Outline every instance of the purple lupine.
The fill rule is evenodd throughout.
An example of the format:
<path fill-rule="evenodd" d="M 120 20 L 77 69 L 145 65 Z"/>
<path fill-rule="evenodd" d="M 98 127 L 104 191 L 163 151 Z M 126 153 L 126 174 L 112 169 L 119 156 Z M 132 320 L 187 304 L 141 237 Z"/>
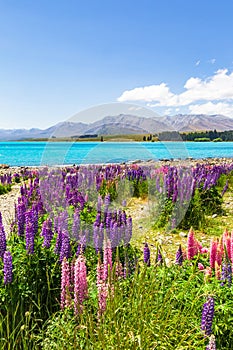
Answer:
<path fill-rule="evenodd" d="M 230 289 L 232 282 L 232 267 L 230 262 L 228 258 L 222 265 L 221 285 L 222 286 L 224 286 L 227 282 L 227 284 Z"/>
<path fill-rule="evenodd" d="M 11 251 L 5 251 L 3 258 L 3 263 L 4 283 L 5 285 L 11 283 L 12 283 L 13 277 L 13 273 L 12 256 L 10 252 Z"/>
<path fill-rule="evenodd" d="M 163 258 L 160 250 L 158 247 L 157 260 L 157 264 L 160 265 L 163 263 Z"/>
<path fill-rule="evenodd" d="M 72 236 L 75 241 L 78 241 L 79 240 L 80 226 L 80 215 L 79 210 L 76 209 L 74 213 L 73 219 L 72 230 Z"/>
<path fill-rule="evenodd" d="M 148 244 L 149 243 L 145 243 L 144 245 L 143 256 L 144 263 L 148 266 L 150 266 L 150 250 Z"/>
<path fill-rule="evenodd" d="M 58 232 L 57 234 L 55 246 L 54 251 L 55 254 L 59 255 L 61 250 L 62 242 L 62 232 L 60 228 L 58 228 Z"/>
<path fill-rule="evenodd" d="M 25 219 L 26 206 L 24 202 L 25 201 L 20 201 L 16 207 L 17 220 L 18 228 L 18 234 L 19 236 L 23 236 L 24 233 Z"/>
<path fill-rule="evenodd" d="M 224 187 L 221 194 L 223 196 L 227 190 L 228 189 L 229 181 L 228 179 L 227 179 Z"/>
<path fill-rule="evenodd" d="M 29 211 L 25 212 L 26 231 L 25 236 L 26 245 L 26 249 L 28 254 L 33 254 L 34 252 L 34 237 L 35 239 L 33 220 L 33 211 L 31 210 L 27 210 Z"/>
<path fill-rule="evenodd" d="M 181 266 L 183 262 L 184 258 L 183 260 L 183 254 L 182 249 L 180 244 L 179 247 L 176 253 L 176 259 L 175 264 L 179 265 Z"/>
<path fill-rule="evenodd" d="M 3 224 L 1 222 L 0 225 L 0 256 L 2 259 L 6 250 L 6 236 Z"/>
<path fill-rule="evenodd" d="M 42 230 L 41 234 L 44 238 L 43 247 L 48 248 L 50 247 L 51 241 L 53 237 L 52 222 L 52 220 L 50 219 L 48 219 L 44 221 L 42 225 Z"/>
<path fill-rule="evenodd" d="M 71 303 L 70 288 L 70 267 L 69 263 L 66 258 L 65 256 L 63 260 L 62 259 L 61 274 L 61 307 L 62 311 L 65 307 L 70 307 Z"/>
<path fill-rule="evenodd" d="M 0 225 L 2 225 L 2 215 L 0 211 Z"/>
<path fill-rule="evenodd" d="M 215 336 L 212 334 L 209 339 L 209 343 L 206 348 L 206 350 L 216 350 L 216 347 Z"/>
<path fill-rule="evenodd" d="M 84 300 L 87 298 L 88 294 L 87 275 L 86 262 L 85 257 L 81 254 L 80 254 L 77 259 L 75 263 L 74 270 L 74 307 L 75 313 L 76 315 L 81 312 L 82 312 L 83 304 Z"/>
<path fill-rule="evenodd" d="M 65 256 L 68 259 L 70 256 L 71 251 L 70 240 L 68 231 L 64 231 L 66 230 L 62 231 L 61 250 L 60 248 L 60 262 L 62 262 Z"/>
<path fill-rule="evenodd" d="M 201 329 L 204 333 L 205 336 L 210 336 L 212 332 L 212 325 L 214 313 L 214 301 L 213 297 L 208 296 L 206 303 L 203 304 L 202 315 L 201 325 Z"/>

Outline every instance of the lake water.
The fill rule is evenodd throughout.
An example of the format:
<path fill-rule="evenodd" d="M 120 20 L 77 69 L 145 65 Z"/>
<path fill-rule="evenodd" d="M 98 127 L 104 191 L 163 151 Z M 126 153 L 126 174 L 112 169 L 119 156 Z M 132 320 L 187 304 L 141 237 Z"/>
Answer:
<path fill-rule="evenodd" d="M 233 158 L 233 142 L 222 142 L 218 143 L 208 142 L 143 142 L 123 142 L 119 143 L 115 142 L 81 142 L 77 143 L 63 142 L 0 142 L 0 164 L 8 164 L 11 166 L 28 166 L 51 165 L 83 164 L 104 163 L 119 163 L 127 161 L 139 160 L 147 160 L 152 159 L 156 160 L 167 159 L 184 159 L 191 157 L 196 159 L 222 157 Z"/>

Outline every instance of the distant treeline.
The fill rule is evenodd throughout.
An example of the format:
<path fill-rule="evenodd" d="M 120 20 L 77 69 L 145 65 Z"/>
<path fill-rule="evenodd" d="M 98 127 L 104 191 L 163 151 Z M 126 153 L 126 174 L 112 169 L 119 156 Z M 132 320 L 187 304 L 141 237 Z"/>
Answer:
<path fill-rule="evenodd" d="M 182 141 L 180 140 L 187 141 L 199 141 L 197 140 L 204 141 L 233 141 L 233 130 L 225 131 L 217 131 L 216 129 L 214 130 L 199 132 L 186 132 L 182 133 L 174 131 L 172 132 L 163 132 L 158 135 L 159 140 L 164 141 Z"/>

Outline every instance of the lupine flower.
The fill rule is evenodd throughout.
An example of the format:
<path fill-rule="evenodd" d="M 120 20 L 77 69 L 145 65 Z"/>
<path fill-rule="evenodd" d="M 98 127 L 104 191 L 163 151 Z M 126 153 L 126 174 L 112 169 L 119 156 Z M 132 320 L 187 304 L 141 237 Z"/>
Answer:
<path fill-rule="evenodd" d="M 148 244 L 149 243 L 145 243 L 144 245 L 144 249 L 143 253 L 144 253 L 143 259 L 145 264 L 148 266 L 150 266 L 150 250 Z"/>
<path fill-rule="evenodd" d="M 206 348 L 206 350 L 216 350 L 215 336 L 212 334 L 209 339 L 209 343 Z"/>
<path fill-rule="evenodd" d="M 71 305 L 70 286 L 70 268 L 69 263 L 66 258 L 66 257 L 63 258 L 61 269 L 61 309 L 63 309 L 66 307 L 70 307 Z"/>
<path fill-rule="evenodd" d="M 34 242 L 35 232 L 33 210 L 27 210 L 29 211 L 25 212 L 26 231 L 25 235 L 26 245 L 26 249 L 28 254 L 33 254 L 34 252 Z"/>
<path fill-rule="evenodd" d="M 228 188 L 229 180 L 227 179 L 224 187 L 221 194 L 223 196 L 227 190 Z"/>
<path fill-rule="evenodd" d="M 182 249 L 180 244 L 179 247 L 176 253 L 176 260 L 175 262 L 176 264 L 181 266 L 183 262 L 184 258 L 183 260 L 183 254 Z"/>
<path fill-rule="evenodd" d="M 209 296 L 207 299 L 206 303 L 204 303 L 202 311 L 201 329 L 204 333 L 205 336 L 210 336 L 212 332 L 212 325 L 214 313 L 214 300 L 213 298 Z"/>
<path fill-rule="evenodd" d="M 196 254 L 197 256 L 198 251 L 193 229 L 191 228 L 188 234 L 187 245 L 187 256 L 188 260 L 194 259 L 193 258 Z"/>
<path fill-rule="evenodd" d="M 104 261 L 103 260 L 104 267 L 103 274 L 103 278 L 105 281 L 109 278 L 108 277 L 109 268 L 111 272 L 112 267 L 112 252 L 111 243 L 109 239 L 106 239 L 104 242 L 104 255 L 103 257 Z"/>
<path fill-rule="evenodd" d="M 68 232 L 64 230 L 62 233 L 62 239 L 60 253 L 60 262 L 62 262 L 65 256 L 68 259 L 70 256 L 71 248 L 70 244 L 70 240 Z"/>
<path fill-rule="evenodd" d="M 4 283 L 5 285 L 11 283 L 12 283 L 13 278 L 13 274 L 12 269 L 13 269 L 12 262 L 12 257 L 10 251 L 5 251 L 3 258 L 3 265 L 4 265 L 3 269 L 4 277 Z"/>
<path fill-rule="evenodd" d="M 232 270 L 231 263 L 227 258 L 226 260 L 222 265 L 222 274 L 221 279 L 222 281 L 221 286 L 224 286 L 228 281 L 228 286 L 230 289 L 232 282 Z"/>
<path fill-rule="evenodd" d="M 217 253 L 218 242 L 216 240 L 212 240 L 210 246 L 210 267 L 213 268 L 215 267 L 215 264 Z"/>
<path fill-rule="evenodd" d="M 201 271 L 205 269 L 203 264 L 202 263 L 198 263 L 198 269 Z"/>
<path fill-rule="evenodd" d="M 74 304 L 75 314 L 77 314 L 82 311 L 82 306 L 84 301 L 87 297 L 88 293 L 87 278 L 87 274 L 85 258 L 82 254 L 80 254 L 77 259 L 75 263 L 74 272 Z"/>
<path fill-rule="evenodd" d="M 0 223 L 0 256 L 2 259 L 6 250 L 6 236 L 3 225 L 4 224 Z"/>
<path fill-rule="evenodd" d="M 53 237 L 52 224 L 52 220 L 50 219 L 48 219 L 44 221 L 42 225 L 42 230 L 41 234 L 44 238 L 43 247 L 49 248 L 51 243 L 51 241 Z"/>
<path fill-rule="evenodd" d="M 108 284 L 104 279 L 104 266 L 101 262 L 100 258 L 99 258 L 97 266 L 97 281 L 98 299 L 98 318 L 99 316 L 99 319 L 106 309 L 108 292 Z"/>
<path fill-rule="evenodd" d="M 163 259 L 160 249 L 158 248 L 157 260 L 157 264 L 160 265 L 163 263 Z"/>

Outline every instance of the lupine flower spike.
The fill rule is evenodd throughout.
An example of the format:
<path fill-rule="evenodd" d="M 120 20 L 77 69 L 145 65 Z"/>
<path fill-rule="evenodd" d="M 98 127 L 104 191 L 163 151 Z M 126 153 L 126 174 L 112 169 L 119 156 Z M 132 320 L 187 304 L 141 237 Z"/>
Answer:
<path fill-rule="evenodd" d="M 201 330 L 202 330 L 205 336 L 210 336 L 212 332 L 212 325 L 214 313 L 214 298 L 209 296 L 206 302 L 207 303 L 204 303 L 202 311 Z"/>
<path fill-rule="evenodd" d="M 148 266 L 150 266 L 150 250 L 148 244 L 149 243 L 145 243 L 144 248 L 144 263 Z"/>
<path fill-rule="evenodd" d="M 206 350 L 216 350 L 215 336 L 212 334 L 209 339 L 209 343 L 206 348 Z"/>

